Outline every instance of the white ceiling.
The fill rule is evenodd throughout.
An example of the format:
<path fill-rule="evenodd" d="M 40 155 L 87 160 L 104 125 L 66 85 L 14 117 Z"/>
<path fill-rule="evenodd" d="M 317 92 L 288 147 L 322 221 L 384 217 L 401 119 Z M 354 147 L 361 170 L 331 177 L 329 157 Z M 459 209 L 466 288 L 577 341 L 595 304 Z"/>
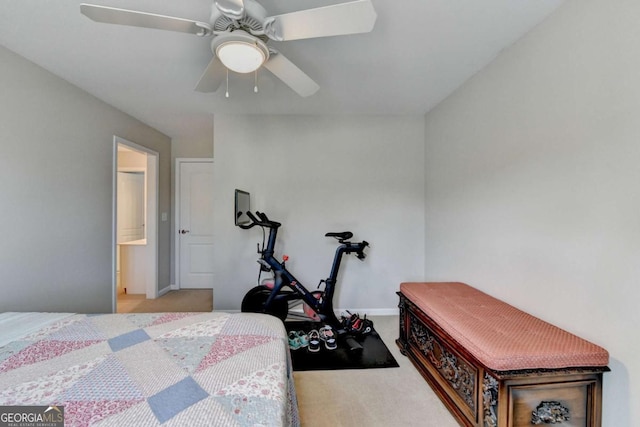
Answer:
<path fill-rule="evenodd" d="M 259 94 L 253 94 L 253 75 L 230 74 L 230 99 L 225 98 L 223 86 L 217 93 L 203 94 L 193 90 L 211 57 L 209 40 L 188 34 L 96 23 L 80 14 L 79 5 L 82 0 L 0 0 L 0 44 L 21 55 L 108 103 L 174 138 L 192 138 L 207 135 L 211 128 L 211 113 L 277 114 L 424 114 L 497 56 L 501 50 L 510 45 L 530 30 L 560 5 L 563 0 L 372 0 L 378 16 L 372 33 L 285 42 L 269 42 L 303 70 L 320 85 L 320 90 L 311 97 L 301 98 L 266 70 L 259 73 Z M 97 4 L 138 10 L 208 22 L 212 0 L 159 1 L 155 0 L 83 0 Z M 271 15 L 344 2 L 339 0 L 259 0 Z"/>

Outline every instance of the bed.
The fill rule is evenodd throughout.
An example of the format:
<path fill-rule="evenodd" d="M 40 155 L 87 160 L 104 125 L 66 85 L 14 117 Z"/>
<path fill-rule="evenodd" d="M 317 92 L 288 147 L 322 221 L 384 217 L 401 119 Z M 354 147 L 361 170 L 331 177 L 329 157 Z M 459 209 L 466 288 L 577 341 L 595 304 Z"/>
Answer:
<path fill-rule="evenodd" d="M 298 426 L 299 421 L 289 353 L 284 326 L 279 319 L 264 314 L 211 312 L 197 313 L 100 314 L 94 315 L 55 313 L 0 313 L 0 406 L 35 405 L 62 406 L 64 413 L 65 426 L 107 426 L 140 425 L 187 426 L 209 425 L 232 426 Z"/>

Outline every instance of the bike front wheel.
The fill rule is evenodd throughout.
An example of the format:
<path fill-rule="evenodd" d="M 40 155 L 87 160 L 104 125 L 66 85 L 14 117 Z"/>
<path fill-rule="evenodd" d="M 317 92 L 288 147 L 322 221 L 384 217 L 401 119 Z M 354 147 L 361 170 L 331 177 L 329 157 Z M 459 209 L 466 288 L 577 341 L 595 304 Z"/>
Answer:
<path fill-rule="evenodd" d="M 267 300 L 271 293 L 271 290 L 265 286 L 256 286 L 247 292 L 242 301 L 241 306 L 241 311 L 244 312 L 265 313 L 270 314 L 279 318 L 284 322 L 288 314 L 288 304 L 286 300 L 282 299 L 274 299 L 271 303 L 268 309 L 264 307 Z"/>

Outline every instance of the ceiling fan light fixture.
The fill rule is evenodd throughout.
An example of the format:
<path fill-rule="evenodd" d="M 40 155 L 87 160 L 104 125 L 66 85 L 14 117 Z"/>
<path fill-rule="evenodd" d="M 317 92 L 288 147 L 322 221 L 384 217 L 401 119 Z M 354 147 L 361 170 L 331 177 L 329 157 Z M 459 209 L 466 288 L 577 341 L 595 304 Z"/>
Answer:
<path fill-rule="evenodd" d="M 229 69 L 238 73 L 248 73 L 253 72 L 260 68 L 265 61 L 266 57 L 262 50 L 257 47 L 257 45 L 241 41 L 229 41 L 218 46 L 216 54 L 224 65 Z"/>
<path fill-rule="evenodd" d="M 262 66 L 269 57 L 269 51 L 265 43 L 259 39 L 243 31 L 234 31 L 234 32 L 216 37 L 212 42 L 212 50 L 227 69 L 239 73 L 249 73 L 254 72 Z"/>

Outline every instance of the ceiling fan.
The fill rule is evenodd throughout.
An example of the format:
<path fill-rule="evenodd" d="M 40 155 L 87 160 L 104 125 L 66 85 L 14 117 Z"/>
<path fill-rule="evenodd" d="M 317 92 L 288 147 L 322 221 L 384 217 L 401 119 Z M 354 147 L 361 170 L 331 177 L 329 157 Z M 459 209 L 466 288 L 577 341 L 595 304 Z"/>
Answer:
<path fill-rule="evenodd" d="M 229 70 L 240 73 L 251 73 L 263 66 L 301 96 L 305 97 L 314 94 L 319 88 L 317 83 L 279 52 L 267 44 L 270 40 L 284 41 L 371 32 L 377 16 L 370 0 L 359 0 L 272 16 L 255 0 L 214 0 L 210 18 L 208 23 L 144 12 L 83 3 L 80 6 L 81 13 L 94 21 L 99 22 L 190 33 L 202 37 L 212 37 L 211 46 L 213 57 L 194 89 L 201 92 L 216 92 Z"/>

